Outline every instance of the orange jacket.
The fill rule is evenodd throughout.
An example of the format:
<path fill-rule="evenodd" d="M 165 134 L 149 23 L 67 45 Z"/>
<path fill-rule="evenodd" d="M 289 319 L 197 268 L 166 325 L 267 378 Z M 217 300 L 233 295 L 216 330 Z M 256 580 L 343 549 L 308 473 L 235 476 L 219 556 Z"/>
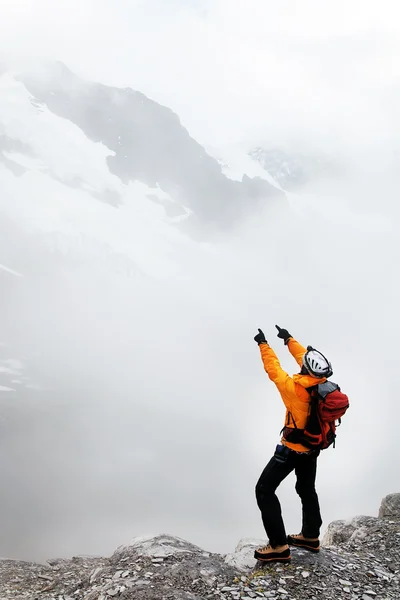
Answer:
<path fill-rule="evenodd" d="M 300 429 L 304 429 L 308 415 L 309 409 L 310 394 L 305 389 L 312 386 L 326 381 L 326 378 L 316 378 L 310 375 L 295 374 L 291 377 L 283 370 L 277 357 L 273 349 L 267 344 L 260 344 L 261 355 L 265 370 L 272 381 L 276 384 L 286 408 L 285 426 L 292 427 L 296 426 Z M 288 349 L 301 368 L 302 366 L 302 359 L 307 350 L 298 342 L 292 338 L 288 341 Z M 296 451 L 301 452 L 310 451 L 305 446 L 288 442 L 283 438 L 282 443 L 288 447 Z"/>

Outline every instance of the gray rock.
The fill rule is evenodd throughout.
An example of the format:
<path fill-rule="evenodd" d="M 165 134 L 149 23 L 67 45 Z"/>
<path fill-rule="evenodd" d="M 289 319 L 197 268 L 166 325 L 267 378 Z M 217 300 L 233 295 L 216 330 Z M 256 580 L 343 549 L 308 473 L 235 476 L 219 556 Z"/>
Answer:
<path fill-rule="evenodd" d="M 271 600 L 333 600 L 345 598 L 349 600 L 398 600 L 400 585 L 400 551 L 399 544 L 400 522 L 394 519 L 367 517 L 356 517 L 350 521 L 337 521 L 328 527 L 327 538 L 328 542 L 316 556 L 298 548 L 292 548 L 292 564 L 287 566 L 257 563 L 251 558 L 254 548 L 266 541 L 242 540 L 231 555 L 225 556 L 208 552 L 182 539 L 167 535 L 136 538 L 130 543 L 117 549 L 110 558 L 84 557 L 50 560 L 48 566 L 7 560 L 0 561 L 0 600 L 107 600 L 112 597 L 127 600 L 229 600 L 267 598 Z"/>
<path fill-rule="evenodd" d="M 350 541 L 364 540 L 367 535 L 369 529 L 379 526 L 377 518 L 373 517 L 358 516 L 348 521 L 335 521 L 330 524 L 329 525 L 322 541 L 322 546 L 335 546 L 344 544 Z"/>
<path fill-rule="evenodd" d="M 236 547 L 234 552 L 226 555 L 225 562 L 236 569 L 246 571 L 254 565 L 254 551 L 258 548 L 266 545 L 268 540 L 264 539 L 245 538 L 240 540 Z"/>
<path fill-rule="evenodd" d="M 390 494 L 383 499 L 379 510 L 379 518 L 388 518 L 396 520 L 400 520 L 400 494 Z"/>
<path fill-rule="evenodd" d="M 163 534 L 156 536 L 143 536 L 134 538 L 128 545 L 119 547 L 111 557 L 111 561 L 115 564 L 129 560 L 136 560 L 140 557 L 148 557 L 152 559 L 163 559 L 172 556 L 176 556 L 180 554 L 191 554 L 196 555 L 204 552 L 200 548 L 180 538 L 169 535 Z"/>

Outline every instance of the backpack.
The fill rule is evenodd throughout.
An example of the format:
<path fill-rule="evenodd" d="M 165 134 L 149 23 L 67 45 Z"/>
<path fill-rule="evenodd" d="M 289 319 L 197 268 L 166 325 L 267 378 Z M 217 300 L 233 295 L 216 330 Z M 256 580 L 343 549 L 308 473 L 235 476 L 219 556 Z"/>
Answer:
<path fill-rule="evenodd" d="M 294 428 L 285 426 L 282 431 L 285 440 L 292 443 L 299 443 L 310 449 L 327 449 L 332 443 L 335 447 L 336 428 L 341 422 L 341 418 L 345 413 L 349 407 L 349 401 L 347 395 L 341 392 L 340 388 L 337 384 L 330 381 L 327 381 L 307 389 L 310 394 L 309 413 L 304 430 L 297 428 L 295 421 L 289 412 L 289 416 L 294 424 Z"/>

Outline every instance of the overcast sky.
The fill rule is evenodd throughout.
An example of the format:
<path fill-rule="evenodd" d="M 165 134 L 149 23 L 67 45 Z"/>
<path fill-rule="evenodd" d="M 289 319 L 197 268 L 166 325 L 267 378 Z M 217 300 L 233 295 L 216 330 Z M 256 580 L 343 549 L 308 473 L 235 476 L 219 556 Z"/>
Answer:
<path fill-rule="evenodd" d="M 388 144 L 399 131 L 393 117 L 399 103 L 400 11 L 397 0 L 339 0 L 288 0 L 284 2 L 253 0 L 100 0 L 2 0 L 0 10 L 0 48 L 5 47 L 13 57 L 40 56 L 63 61 L 81 75 L 115 85 L 130 86 L 173 108 L 196 138 L 205 143 L 218 144 L 267 138 L 269 143 L 305 141 L 326 147 L 326 138 L 330 138 L 330 150 L 354 145 L 354 135 L 362 142 L 373 132 L 377 144 Z"/>
<path fill-rule="evenodd" d="M 284 410 L 276 391 L 263 372 L 253 334 L 262 326 L 290 372 L 297 369 L 275 335 L 275 322 L 290 329 L 304 344 L 313 343 L 330 357 L 342 389 L 349 392 L 352 408 L 343 424 L 337 449 L 322 455 L 318 482 L 325 522 L 360 512 L 376 514 L 381 495 L 400 491 L 399 473 L 387 466 L 399 456 L 397 382 L 400 292 L 397 277 L 399 257 L 398 228 L 400 106 L 400 23 L 398 1 L 287 0 L 143 1 L 113 0 L 2 0 L 0 7 L 0 44 L 7 65 L 40 58 L 61 60 L 79 75 L 109 84 L 134 87 L 176 111 L 195 139 L 208 145 L 286 145 L 290 150 L 319 148 L 341 157 L 349 171 L 343 176 L 312 185 L 275 215 L 267 205 L 264 212 L 247 215 L 240 227 L 221 236 L 213 247 L 180 240 L 180 257 L 148 219 L 143 221 L 154 240 L 154 262 L 170 261 L 179 275 L 161 283 L 148 278 L 127 280 L 88 255 L 79 261 L 49 253 L 18 223 L 0 222 L 2 256 L 25 275 L 1 299 L 2 338 L 13 343 L 58 391 L 36 400 L 21 393 L 17 403 L 4 404 L 1 458 L 3 489 L 1 555 L 43 559 L 50 554 L 108 553 L 133 535 L 166 530 L 213 550 L 229 552 L 240 537 L 263 535 L 254 497 L 254 484 L 279 438 Z M 27 195 L 39 204 L 45 192 L 68 224 L 68 209 L 79 201 L 93 208 L 93 201 L 66 187 L 64 205 L 54 192 L 55 181 L 30 186 L 30 177 L 12 182 L 13 204 L 23 207 Z M 285 483 L 281 495 L 290 531 L 298 529 L 301 508 L 291 481 Z M 58 136 L 47 135 L 55 160 L 63 156 Z M 90 223 L 98 217 L 94 207 Z"/>

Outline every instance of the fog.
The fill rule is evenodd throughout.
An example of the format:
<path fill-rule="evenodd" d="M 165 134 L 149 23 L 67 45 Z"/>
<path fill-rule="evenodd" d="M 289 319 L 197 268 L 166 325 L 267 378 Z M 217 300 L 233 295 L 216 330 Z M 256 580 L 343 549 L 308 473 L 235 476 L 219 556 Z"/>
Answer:
<path fill-rule="evenodd" d="M 338 432 L 337 447 L 321 454 L 317 484 L 324 522 L 361 513 L 376 514 L 381 496 L 400 491 L 397 382 L 397 354 L 399 287 L 396 269 L 399 259 L 398 226 L 398 165 L 399 121 L 396 110 L 399 87 L 387 58 L 397 55 L 395 3 L 383 3 L 378 17 L 371 3 L 348 2 L 344 21 L 341 2 L 327 2 L 324 15 L 318 2 L 305 2 L 300 26 L 295 2 L 280 8 L 269 2 L 250 2 L 244 14 L 239 2 L 196 3 L 192 10 L 179 3 L 120 3 L 111 20 L 109 3 L 69 2 L 57 17 L 48 2 L 31 14 L 32 2 L 2 4 L 13 34 L 23 26 L 26 46 L 8 34 L 4 43 L 7 59 L 24 60 L 29 41 L 38 56 L 61 59 L 87 76 L 109 83 L 133 86 L 176 110 L 194 137 L 207 144 L 251 143 L 328 152 L 341 167 L 332 179 L 325 177 L 289 195 L 287 203 L 250 210 L 238 225 L 204 243 L 182 237 L 181 253 L 169 253 L 168 244 L 155 248 L 153 259 L 172 264 L 171 275 L 155 278 L 135 269 L 129 275 L 110 261 L 47 250 L 46 240 L 25 222 L 0 213 L 0 262 L 23 274 L 21 278 L 1 272 L 0 339 L 9 354 L 21 359 L 39 388 L 20 391 L 2 398 L 1 449 L 1 556 L 43 560 L 53 555 L 108 554 L 137 534 L 168 532 L 215 551 L 230 552 L 241 537 L 264 537 L 254 494 L 254 484 L 277 444 L 285 412 L 278 393 L 264 372 L 253 336 L 261 326 L 289 373 L 297 367 L 275 332 L 275 323 L 287 328 L 303 345 L 313 344 L 331 359 L 335 379 L 349 396 L 351 405 Z M 288 532 L 300 530 L 300 503 L 290 476 L 279 489 Z M 156 34 L 172 38 L 177 27 L 181 35 L 165 52 L 130 60 L 136 44 Z M 122 29 L 121 18 L 136 11 L 142 34 L 135 43 L 129 21 Z M 76 50 L 71 35 L 56 38 L 65 16 L 74 30 Z M 196 30 L 198 39 L 189 53 L 182 52 L 181 45 Z M 188 69 L 195 53 L 202 69 Z M 183 72 L 191 74 L 185 85 L 177 83 Z M 210 74 L 212 55 L 219 59 Z M 206 38 L 219 44 L 202 45 Z M 153 20 L 150 5 L 158 7 Z"/>
<path fill-rule="evenodd" d="M 196 139 L 202 143 L 228 144 L 244 140 L 253 144 L 255 138 L 270 144 L 311 145 L 349 157 L 356 151 L 391 143 L 399 136 L 398 107 L 400 90 L 397 74 L 400 53 L 399 8 L 396 0 L 381 0 L 378 11 L 375 0 L 327 0 L 323 3 L 313 0 L 288 0 L 283 6 L 272 1 L 248 0 L 245 9 L 242 0 L 166 0 L 121 0 L 112 3 L 107 0 L 61 0 L 56 5 L 50 0 L 2 0 L 0 11 L 0 49 L 9 60 L 48 58 L 61 60 L 77 73 L 106 84 L 133 87 L 175 110 Z"/>

